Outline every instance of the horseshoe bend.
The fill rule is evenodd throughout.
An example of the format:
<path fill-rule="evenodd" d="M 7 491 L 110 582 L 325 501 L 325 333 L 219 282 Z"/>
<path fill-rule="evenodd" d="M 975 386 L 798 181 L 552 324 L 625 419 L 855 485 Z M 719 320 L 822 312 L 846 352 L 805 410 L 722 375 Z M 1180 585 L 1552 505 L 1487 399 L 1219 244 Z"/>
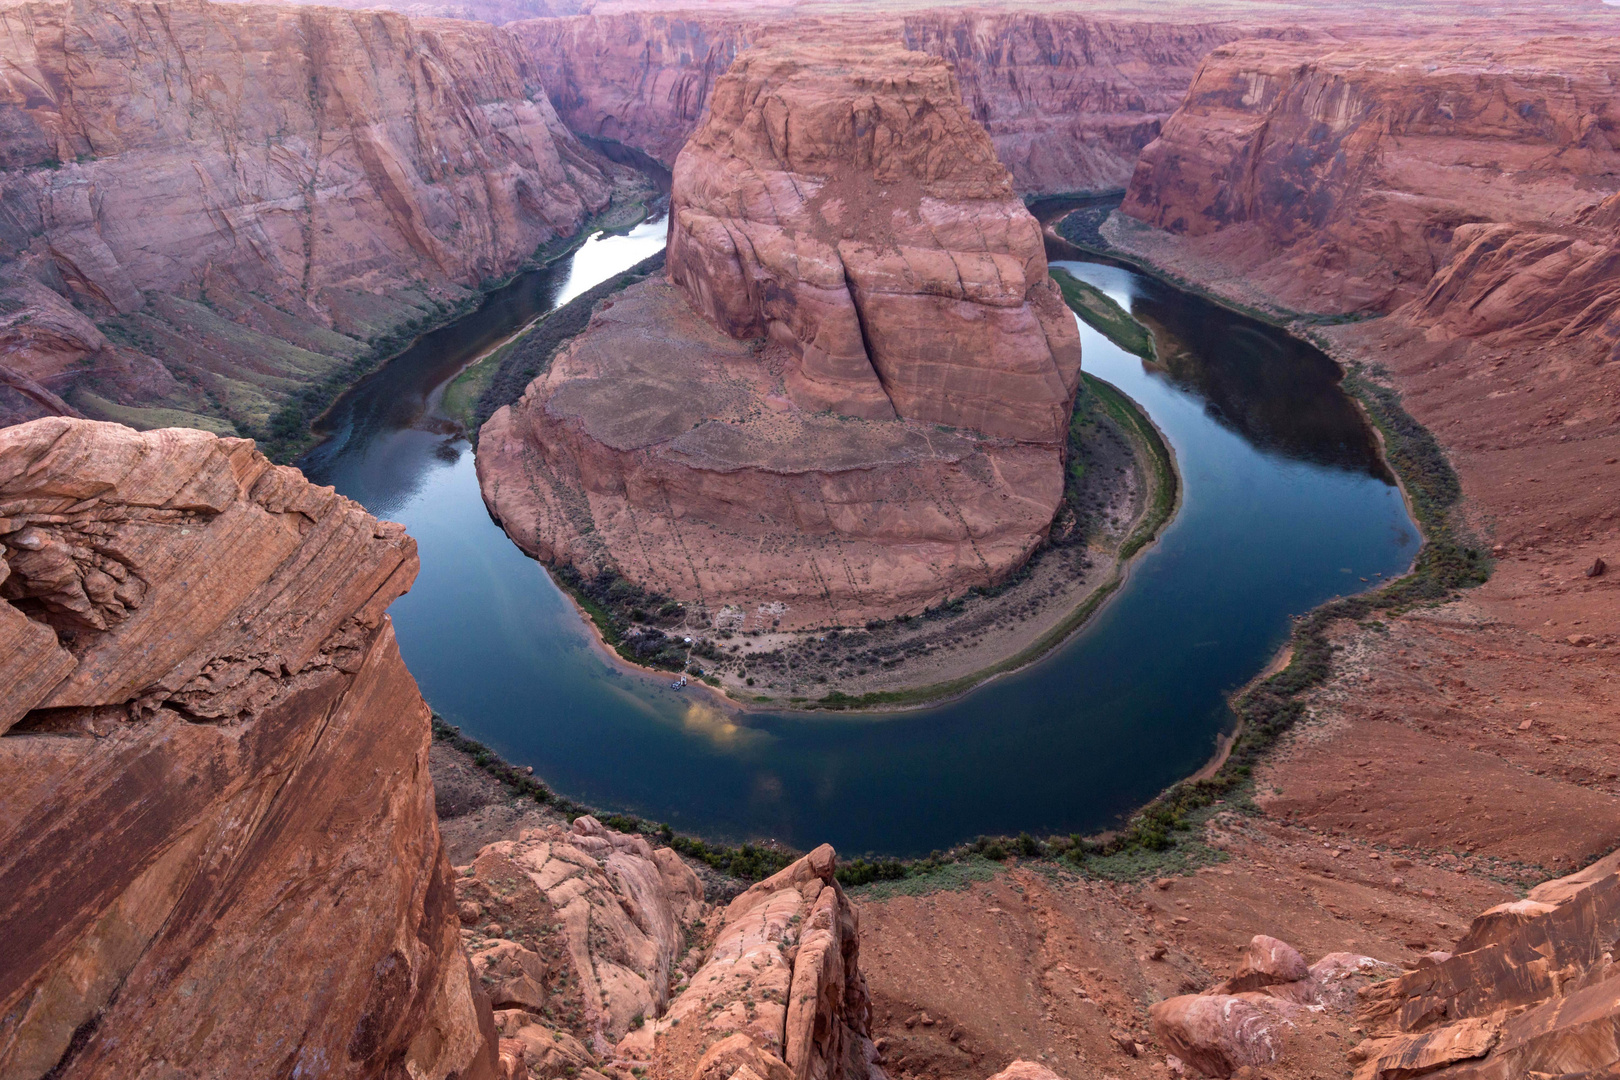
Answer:
<path fill-rule="evenodd" d="M 1619 705 L 1620 277 L 1619 7 L 1593 3 L 991 5 L 682 3 L 677 0 L 398 0 L 387 10 L 280 3 L 0 0 L 0 1080 L 340 1077 L 430 1080 L 1597 1080 L 1620 1071 L 1620 709 Z"/>

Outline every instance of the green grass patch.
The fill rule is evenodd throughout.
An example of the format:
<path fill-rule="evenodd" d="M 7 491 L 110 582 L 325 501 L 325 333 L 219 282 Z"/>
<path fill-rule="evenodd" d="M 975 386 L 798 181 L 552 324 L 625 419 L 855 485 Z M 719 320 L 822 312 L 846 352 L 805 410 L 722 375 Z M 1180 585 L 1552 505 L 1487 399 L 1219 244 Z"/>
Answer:
<path fill-rule="evenodd" d="M 1157 354 L 1151 332 L 1120 305 L 1105 293 L 1061 268 L 1053 268 L 1050 272 L 1069 307 L 1085 322 L 1122 349 L 1149 361 L 1157 361 Z"/>
<path fill-rule="evenodd" d="M 962 892 L 975 883 L 990 881 L 1003 869 L 1002 865 L 980 856 L 972 856 L 959 861 L 939 863 L 931 868 L 922 868 L 909 875 L 849 886 L 851 897 L 865 901 L 883 901 L 902 896 L 922 896 L 940 892 Z"/>

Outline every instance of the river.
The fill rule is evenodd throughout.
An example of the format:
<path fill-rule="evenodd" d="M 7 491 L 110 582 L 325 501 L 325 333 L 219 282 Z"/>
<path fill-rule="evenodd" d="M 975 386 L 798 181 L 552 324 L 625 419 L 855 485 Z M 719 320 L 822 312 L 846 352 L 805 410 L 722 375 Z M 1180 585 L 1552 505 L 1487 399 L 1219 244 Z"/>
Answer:
<path fill-rule="evenodd" d="M 391 607 L 402 653 L 428 701 L 442 716 L 578 801 L 653 819 L 714 840 L 773 839 L 802 848 L 829 840 L 843 853 L 921 854 L 982 834 L 1090 832 L 1105 826 L 1205 762 L 1232 721 L 1226 698 L 1262 668 L 1287 638 L 1290 617 L 1406 570 L 1418 550 L 1417 532 L 1329 358 L 1274 329 L 1127 270 L 1089 262 L 1057 262 L 1157 326 L 1172 346 L 1167 366 L 1151 368 L 1082 325 L 1083 365 L 1139 402 L 1165 434 L 1182 470 L 1184 504 L 1159 541 L 1137 558 L 1126 585 L 1082 630 L 1042 661 L 939 707 L 878 716 L 738 713 L 702 691 L 668 689 L 668 677 L 629 673 L 603 656 L 565 595 L 491 522 L 480 499 L 470 445 L 434 410 L 444 386 L 466 363 L 543 311 L 657 251 L 665 233 L 662 219 L 620 236 L 594 237 L 568 260 L 520 278 L 458 323 L 434 332 L 343 396 L 326 421 L 328 439 L 299 463 L 311 477 L 406 525 L 419 544 L 422 569 L 413 589 Z"/>

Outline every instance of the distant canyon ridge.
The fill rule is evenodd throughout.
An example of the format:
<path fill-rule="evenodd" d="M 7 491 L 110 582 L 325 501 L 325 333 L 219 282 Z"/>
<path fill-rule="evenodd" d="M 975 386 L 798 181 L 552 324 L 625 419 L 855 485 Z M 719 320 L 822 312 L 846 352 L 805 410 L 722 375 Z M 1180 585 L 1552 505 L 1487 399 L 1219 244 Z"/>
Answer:
<path fill-rule="evenodd" d="M 304 426 L 342 384 L 581 226 L 632 180 L 574 133 L 630 145 L 669 165 L 704 115 L 713 86 L 743 47 L 780 38 L 891 42 L 949 60 L 969 114 L 985 127 L 1018 195 L 1121 188 L 1211 48 L 1247 33 L 1305 33 L 1284 28 L 1037 14 L 933 11 L 893 17 L 788 18 L 781 13 L 622 13 L 524 21 L 505 26 L 316 7 L 96 0 L 74 5 L 36 1 L 0 8 L 0 350 L 0 420 L 75 413 L 148 427 L 179 423 L 295 445 Z"/>

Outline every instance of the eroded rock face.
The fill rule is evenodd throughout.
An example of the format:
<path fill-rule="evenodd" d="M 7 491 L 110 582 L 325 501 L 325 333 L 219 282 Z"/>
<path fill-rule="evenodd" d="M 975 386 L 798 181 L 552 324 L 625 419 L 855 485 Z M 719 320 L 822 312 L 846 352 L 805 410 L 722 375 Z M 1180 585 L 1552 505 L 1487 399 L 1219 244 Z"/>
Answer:
<path fill-rule="evenodd" d="M 697 309 L 734 338 L 771 337 L 796 354 L 786 376 L 789 393 L 800 408 L 875 419 L 898 416 L 1035 442 L 1062 443 L 1079 373 L 1079 342 L 1072 317 L 1049 277 L 1038 225 L 1019 202 L 984 130 L 960 103 L 960 92 L 946 64 L 917 52 L 851 45 L 775 47 L 745 53 L 715 86 L 708 119 L 675 161 L 668 272 Z"/>
<path fill-rule="evenodd" d="M 1332 48 L 1282 42 L 1240 42 L 1212 51 L 1182 105 L 1138 163 L 1123 210 L 1126 215 L 1195 240 L 1195 249 L 1237 271 L 1283 306 L 1311 312 L 1387 311 L 1423 295 L 1438 267 L 1482 239 L 1480 223 L 1579 223 L 1614 192 L 1620 157 L 1608 134 L 1620 119 L 1611 74 L 1620 54 L 1609 41 L 1565 38 L 1504 47 L 1444 40 L 1395 46 L 1371 41 Z M 1542 240 L 1539 252 L 1495 255 L 1495 267 L 1510 259 L 1546 278 L 1564 271 L 1607 279 L 1586 250 L 1554 251 Z M 1529 304 L 1505 294 L 1473 317 L 1459 304 L 1451 318 L 1495 321 L 1537 316 L 1547 304 L 1568 304 L 1590 287 L 1575 286 L 1560 299 Z M 1473 258 L 1496 252 L 1508 241 L 1499 231 Z M 1514 242 L 1533 248 L 1539 243 L 1529 236 Z"/>
<path fill-rule="evenodd" d="M 586 815 L 570 826 L 526 830 L 518 839 L 487 845 L 458 882 L 463 902 L 477 906 L 464 920 L 473 963 L 497 1009 L 519 1009 L 534 1015 L 531 1022 L 576 1033 L 603 1056 L 635 1026 L 666 1011 L 678 963 L 687 953 L 687 930 L 704 912 L 702 888 L 695 873 L 669 848 L 652 849 L 645 839 L 607 829 Z M 549 942 L 560 947 L 556 956 L 542 956 Z M 516 1038 L 524 1024 L 507 1023 Z"/>
<path fill-rule="evenodd" d="M 1422 1073 L 1445 1079 L 1500 1080 L 1543 1073 L 1596 1075 L 1620 1067 L 1613 1031 L 1620 1009 L 1620 971 L 1612 951 L 1620 926 L 1620 881 L 1611 858 L 1598 863 L 1599 875 L 1584 872 L 1541 887 L 1543 899 L 1527 901 L 1506 920 L 1502 908 L 1493 908 L 1478 917 L 1452 957 L 1366 989 L 1358 1016 L 1372 1038 L 1357 1080 L 1384 1080 Z"/>
<path fill-rule="evenodd" d="M 262 425 L 284 389 L 276 377 L 317 378 L 363 350 L 372 338 L 465 299 L 481 280 L 506 273 L 550 239 L 573 231 L 611 192 L 601 165 L 566 131 L 513 37 L 487 25 L 278 6 L 98 1 L 12 4 L 0 16 L 0 260 L 15 263 L 6 277 L 36 281 L 120 328 L 113 344 L 63 315 L 68 306 L 20 300 L 50 315 L 52 331 L 6 325 L 6 305 L 0 303 L 0 363 L 60 393 L 78 382 L 124 404 L 209 412 L 204 392 L 213 391 L 226 417 Z"/>
<path fill-rule="evenodd" d="M 453 883 L 436 826 L 428 768 L 429 714 L 399 656 L 384 609 L 409 586 L 417 567 L 414 542 L 349 501 L 265 460 L 250 443 L 186 429 L 138 433 L 116 425 L 54 417 L 0 430 L 0 731 L 0 1000 L 0 1072 L 14 1077 L 137 1075 L 157 1060 L 182 1075 L 272 1075 L 320 1066 L 353 1075 L 478 1076 L 491 1066 L 458 938 Z"/>
<path fill-rule="evenodd" d="M 970 587 L 1000 581 L 1024 562 L 1046 532 L 1062 497 L 1062 462 L 1080 357 L 1075 323 L 1049 280 L 1038 228 L 1015 197 L 981 130 L 966 116 L 942 62 L 890 48 L 847 54 L 841 69 L 825 50 L 772 50 L 744 57 L 716 92 L 711 120 L 676 166 L 668 279 L 646 280 L 611 298 L 515 404 L 496 412 L 480 434 L 478 469 L 485 503 L 518 545 L 546 562 L 570 564 L 590 577 L 611 572 L 745 628 L 849 625 L 919 610 Z"/>
<path fill-rule="evenodd" d="M 565 19 L 537 19 L 512 24 L 564 120 L 576 131 L 634 146 L 670 165 L 703 118 L 710 93 L 742 49 L 772 42 L 841 41 L 857 46 L 888 42 L 941 57 L 952 63 L 969 111 L 983 124 L 1020 193 L 1070 192 L 1124 187 L 1140 149 L 1157 135 L 1161 123 L 1178 105 L 1203 55 L 1216 45 L 1263 30 L 1214 24 L 1100 20 L 1073 13 L 1010 13 L 936 10 L 896 16 L 821 15 L 809 17 L 732 9 L 699 13 L 692 11 L 598 13 Z"/>
<path fill-rule="evenodd" d="M 859 967 L 859 917 L 833 876 L 837 860 L 831 847 L 824 845 L 778 873 L 750 888 L 727 905 L 705 960 L 662 1019 L 624 1040 L 620 1054 L 649 1061 L 656 1077 L 708 1080 L 884 1080 L 870 1037 L 870 1000 Z"/>

